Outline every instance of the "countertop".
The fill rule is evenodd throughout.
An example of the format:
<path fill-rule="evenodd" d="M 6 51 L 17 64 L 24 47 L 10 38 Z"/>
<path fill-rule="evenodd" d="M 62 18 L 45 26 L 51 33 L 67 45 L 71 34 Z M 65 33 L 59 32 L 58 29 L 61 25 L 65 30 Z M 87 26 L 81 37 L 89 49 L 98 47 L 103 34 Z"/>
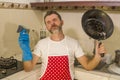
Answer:
<path fill-rule="evenodd" d="M 37 65 L 35 66 L 37 67 L 33 68 L 35 69 L 30 72 L 25 72 L 24 70 L 14 74 L 3 79 L 0 80 L 34 80 L 36 79 L 37 80 L 40 73 L 40 69 L 41 65 L 39 64 Z M 78 66 L 76 67 L 75 68 L 75 77 L 77 78 L 78 77 L 82 77 L 81 72 L 86 73 L 84 74 L 88 73 L 86 74 L 90 73 L 88 74 L 92 75 L 90 74 L 95 75 L 97 76 L 97 75 L 102 77 L 106 77 L 107 78 L 103 80 L 120 80 L 120 75 L 119 75 L 108 73 L 103 72 L 95 70 L 91 71 L 88 71 Z M 112 78 L 114 79 L 109 79 Z M 93 79 L 96 80 L 98 79 Z M 32 76 L 32 79 L 31 78 Z"/>

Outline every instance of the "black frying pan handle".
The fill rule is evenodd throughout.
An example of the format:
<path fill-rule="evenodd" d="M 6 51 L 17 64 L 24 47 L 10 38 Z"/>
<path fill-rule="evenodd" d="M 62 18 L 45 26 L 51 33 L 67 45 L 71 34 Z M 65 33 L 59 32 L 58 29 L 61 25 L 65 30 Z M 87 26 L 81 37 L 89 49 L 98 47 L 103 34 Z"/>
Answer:
<path fill-rule="evenodd" d="M 99 54 L 102 56 L 100 57 L 104 57 L 104 53 Z M 98 46 L 99 48 L 102 43 L 101 41 Z"/>

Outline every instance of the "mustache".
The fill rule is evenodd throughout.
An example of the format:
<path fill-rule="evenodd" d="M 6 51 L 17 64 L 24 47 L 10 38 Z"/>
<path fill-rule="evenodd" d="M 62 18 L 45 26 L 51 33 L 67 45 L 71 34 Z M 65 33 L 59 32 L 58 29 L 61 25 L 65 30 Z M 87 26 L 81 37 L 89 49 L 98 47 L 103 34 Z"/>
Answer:
<path fill-rule="evenodd" d="M 48 31 L 53 34 L 56 33 L 57 33 L 62 30 L 62 26 L 61 28 L 62 25 L 58 25 L 55 24 L 51 25 L 51 29 Z"/>
<path fill-rule="evenodd" d="M 59 25 L 54 24 L 50 27 L 57 27 Z"/>

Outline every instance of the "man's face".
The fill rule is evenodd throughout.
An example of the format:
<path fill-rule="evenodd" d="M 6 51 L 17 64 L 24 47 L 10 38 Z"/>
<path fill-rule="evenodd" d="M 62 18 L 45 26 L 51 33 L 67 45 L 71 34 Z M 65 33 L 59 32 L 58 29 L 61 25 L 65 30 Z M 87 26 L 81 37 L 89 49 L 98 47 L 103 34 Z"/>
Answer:
<path fill-rule="evenodd" d="M 52 15 L 48 15 L 45 19 L 46 26 L 49 32 L 53 34 L 55 33 L 59 33 L 62 29 L 63 21 L 60 20 L 56 14 L 50 14 Z"/>

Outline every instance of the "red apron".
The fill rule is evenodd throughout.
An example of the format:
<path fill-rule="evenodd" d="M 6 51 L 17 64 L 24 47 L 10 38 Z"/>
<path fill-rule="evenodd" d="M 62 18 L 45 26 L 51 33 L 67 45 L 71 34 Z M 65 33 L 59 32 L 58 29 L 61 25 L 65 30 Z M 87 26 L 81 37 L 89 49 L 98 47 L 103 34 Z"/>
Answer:
<path fill-rule="evenodd" d="M 41 80 L 72 80 L 71 77 L 69 69 L 69 61 L 68 56 L 49 56 L 48 59 L 48 64 L 46 70 L 44 74 L 40 79 Z"/>

